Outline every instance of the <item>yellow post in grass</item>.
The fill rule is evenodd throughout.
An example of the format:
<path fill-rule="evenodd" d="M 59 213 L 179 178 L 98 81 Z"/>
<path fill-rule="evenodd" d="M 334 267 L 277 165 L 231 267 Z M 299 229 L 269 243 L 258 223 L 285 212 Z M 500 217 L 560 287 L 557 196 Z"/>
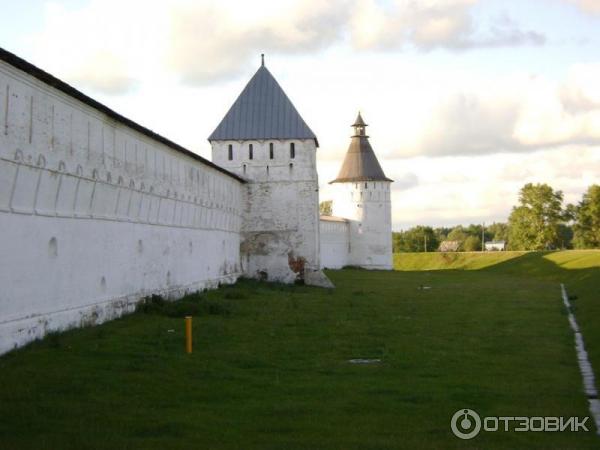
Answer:
<path fill-rule="evenodd" d="M 188 353 L 192 353 L 192 317 L 190 316 L 186 316 L 185 319 L 185 325 L 186 347 L 186 352 Z"/>

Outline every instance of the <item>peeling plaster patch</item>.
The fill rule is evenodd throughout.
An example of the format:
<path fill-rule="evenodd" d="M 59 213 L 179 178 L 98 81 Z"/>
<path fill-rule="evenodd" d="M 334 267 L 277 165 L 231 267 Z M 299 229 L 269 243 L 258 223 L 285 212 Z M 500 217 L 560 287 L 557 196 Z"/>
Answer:
<path fill-rule="evenodd" d="M 302 256 L 295 258 L 291 251 L 288 255 L 288 265 L 293 272 L 297 274 L 298 278 L 303 279 L 304 270 L 306 261 Z"/>
<path fill-rule="evenodd" d="M 258 232 L 254 233 L 245 233 L 245 238 L 240 246 L 240 253 L 252 255 L 262 255 L 266 256 L 271 254 L 271 248 L 275 246 L 279 241 L 280 233 L 268 232 Z"/>
<path fill-rule="evenodd" d="M 83 314 L 82 313 L 80 325 L 81 327 L 92 326 L 96 325 L 100 316 L 100 312 L 98 308 L 93 308 L 89 313 Z"/>

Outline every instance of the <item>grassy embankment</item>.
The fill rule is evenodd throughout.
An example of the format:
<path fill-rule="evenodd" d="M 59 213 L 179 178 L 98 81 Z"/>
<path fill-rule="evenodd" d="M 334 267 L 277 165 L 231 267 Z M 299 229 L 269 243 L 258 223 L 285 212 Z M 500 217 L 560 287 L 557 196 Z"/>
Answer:
<path fill-rule="evenodd" d="M 535 278 L 546 282 L 555 287 L 562 283 L 566 285 L 569 295 L 575 298 L 573 303 L 578 322 L 582 329 L 592 364 L 600 374 L 600 302 L 600 250 L 572 250 L 570 251 L 540 252 L 490 252 L 486 253 L 476 252 L 446 253 L 403 253 L 394 255 L 395 270 L 406 271 L 446 270 L 451 272 L 455 270 L 480 270 L 500 276 Z"/>
<path fill-rule="evenodd" d="M 450 434 L 449 419 L 457 409 L 469 407 L 486 416 L 543 415 L 564 416 L 588 414 L 573 347 L 573 336 L 566 319 L 557 283 L 562 280 L 578 298 L 574 303 L 589 346 L 600 341 L 589 329 L 598 317 L 599 253 L 526 254 L 477 270 L 415 271 L 419 264 L 413 256 L 412 271 L 380 272 L 349 270 L 328 272 L 338 287 L 333 291 L 299 286 L 291 287 L 243 281 L 236 285 L 193 297 L 175 307 L 159 306 L 98 327 L 65 332 L 0 358 L 0 448 L 71 449 L 93 448 L 354 449 L 443 448 L 598 448 L 598 437 L 591 433 L 484 433 L 471 441 L 461 441 Z M 193 355 L 183 353 L 183 322 L 180 317 L 193 309 L 195 346 Z M 381 364 L 359 366 L 348 363 L 351 358 L 378 358 Z"/>

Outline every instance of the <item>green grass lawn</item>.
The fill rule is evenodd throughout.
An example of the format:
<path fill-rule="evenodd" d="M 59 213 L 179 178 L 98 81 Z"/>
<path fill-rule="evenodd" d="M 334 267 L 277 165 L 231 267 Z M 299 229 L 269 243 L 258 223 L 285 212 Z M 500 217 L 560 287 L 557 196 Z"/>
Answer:
<path fill-rule="evenodd" d="M 597 375 L 600 375 L 600 307 L 600 250 L 574 250 L 569 251 L 541 252 L 490 252 L 486 253 L 476 252 L 446 253 L 400 253 L 394 255 L 394 266 L 397 271 L 418 271 L 441 270 L 451 271 L 475 270 L 496 274 L 501 277 L 522 278 L 532 278 L 549 283 L 553 286 L 562 283 L 566 285 L 569 295 L 577 297 L 572 302 L 579 324 L 583 331 L 584 337 L 591 361 L 596 370 Z"/>
<path fill-rule="evenodd" d="M 549 448 L 599 448 L 600 438 L 593 433 L 483 433 L 471 441 L 461 441 L 452 435 L 449 424 L 454 411 L 468 407 L 486 416 L 588 416 L 572 336 L 560 297 L 559 281 L 564 281 L 575 299 L 577 317 L 597 368 L 599 336 L 592 331 L 598 320 L 600 253 L 563 252 L 550 254 L 528 253 L 487 264 L 479 260 L 477 270 L 449 270 L 421 271 L 414 259 L 411 271 L 379 272 L 348 270 L 327 272 L 338 288 L 329 290 L 297 286 L 291 287 L 246 281 L 192 298 L 175 306 L 132 315 L 101 326 L 57 334 L 0 358 L 0 448 L 71 449 L 203 448 L 248 449 Z M 169 315 L 183 314 L 189 309 L 194 309 L 194 354 L 184 354 L 183 320 Z M 351 358 L 378 358 L 381 364 L 362 366 L 348 364 Z"/>

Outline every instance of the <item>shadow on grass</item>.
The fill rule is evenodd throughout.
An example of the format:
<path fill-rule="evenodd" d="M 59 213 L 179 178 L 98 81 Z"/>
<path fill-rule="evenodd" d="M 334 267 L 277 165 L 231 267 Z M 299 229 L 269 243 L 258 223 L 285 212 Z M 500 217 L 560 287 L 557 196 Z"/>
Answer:
<path fill-rule="evenodd" d="M 591 278 L 595 278 L 600 281 L 600 251 L 590 250 L 592 251 L 563 251 L 541 252 L 528 252 L 512 259 L 499 262 L 497 264 L 481 269 L 487 272 L 508 274 L 519 276 L 535 277 L 560 282 L 567 282 L 574 279 Z"/>

